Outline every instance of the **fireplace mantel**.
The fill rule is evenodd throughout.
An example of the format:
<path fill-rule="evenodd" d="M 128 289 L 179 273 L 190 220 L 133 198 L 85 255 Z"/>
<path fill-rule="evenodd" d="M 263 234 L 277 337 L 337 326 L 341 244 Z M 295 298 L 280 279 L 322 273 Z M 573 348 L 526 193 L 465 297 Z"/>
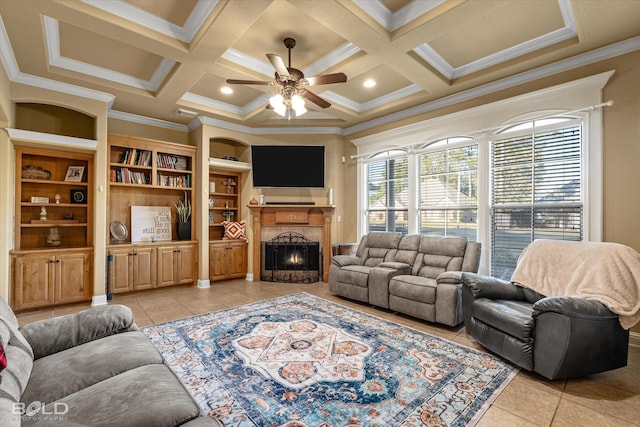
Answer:
<path fill-rule="evenodd" d="M 261 236 L 263 227 L 281 227 L 285 226 L 302 227 L 322 227 L 321 247 L 323 255 L 323 265 L 322 280 L 327 283 L 331 256 L 331 224 L 332 212 L 336 208 L 332 205 L 287 205 L 248 205 L 252 215 L 253 223 L 253 276 L 255 280 L 261 277 Z"/>

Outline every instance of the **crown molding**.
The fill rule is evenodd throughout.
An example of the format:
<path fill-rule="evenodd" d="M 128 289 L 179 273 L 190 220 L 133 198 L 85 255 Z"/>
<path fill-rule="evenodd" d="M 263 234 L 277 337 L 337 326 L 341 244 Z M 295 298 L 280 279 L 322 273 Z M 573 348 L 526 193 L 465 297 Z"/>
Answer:
<path fill-rule="evenodd" d="M 489 83 L 410 108 L 376 119 L 358 124 L 344 129 L 344 134 L 348 135 L 424 113 L 465 101 L 481 96 L 513 87 L 583 66 L 635 51 L 640 49 L 640 35 L 633 38 L 544 66 Z"/>
<path fill-rule="evenodd" d="M 84 3 L 109 13 L 157 32 L 187 43 L 191 42 L 217 4 L 219 0 L 199 0 L 183 26 L 177 25 L 121 0 L 80 0 Z"/>
<path fill-rule="evenodd" d="M 121 120 L 150 126 L 185 132 L 189 132 L 189 126 L 173 122 L 157 119 L 125 112 L 115 110 L 111 110 L 107 112 L 108 118 Z"/>
<path fill-rule="evenodd" d="M 322 96 L 333 103 L 340 105 L 360 113 L 376 108 L 422 91 L 420 87 L 414 84 L 410 85 L 390 93 L 389 93 L 364 103 L 358 103 L 347 98 L 330 91 L 324 92 Z"/>
<path fill-rule="evenodd" d="M 415 53 L 431 65 L 449 80 L 451 80 L 486 69 L 490 67 L 569 39 L 578 35 L 577 34 L 574 17 L 571 9 L 570 0 L 557 0 L 563 20 L 564 27 L 487 56 L 457 67 L 452 66 L 427 43 L 425 43 L 413 49 Z"/>
<path fill-rule="evenodd" d="M 235 124 L 221 120 L 203 116 L 199 116 L 192 121 L 189 125 L 189 130 L 191 131 L 203 125 L 207 125 L 250 135 L 279 135 L 294 134 L 299 135 L 303 134 L 310 135 L 327 134 L 342 135 L 342 129 L 335 127 L 284 127 L 262 128 L 254 128 L 243 125 Z"/>
<path fill-rule="evenodd" d="M 447 0 L 413 0 L 400 9 L 393 13 L 379 0 L 354 0 L 355 3 L 388 31 L 394 31 L 407 24 L 413 20 L 435 8 Z"/>
<path fill-rule="evenodd" d="M 156 91 L 159 86 L 169 73 L 176 62 L 167 58 L 163 58 L 151 77 L 151 79 L 147 80 L 130 75 L 80 61 L 65 57 L 60 55 L 59 21 L 48 16 L 44 16 L 44 20 L 45 38 L 47 49 L 49 65 L 70 71 L 92 76 L 117 83 L 149 91 Z"/>
<path fill-rule="evenodd" d="M 18 140 L 22 142 L 49 144 L 60 146 L 94 150 L 98 147 L 98 141 L 93 139 L 80 138 L 61 135 L 10 128 L 6 128 L 10 138 L 15 141 Z"/>

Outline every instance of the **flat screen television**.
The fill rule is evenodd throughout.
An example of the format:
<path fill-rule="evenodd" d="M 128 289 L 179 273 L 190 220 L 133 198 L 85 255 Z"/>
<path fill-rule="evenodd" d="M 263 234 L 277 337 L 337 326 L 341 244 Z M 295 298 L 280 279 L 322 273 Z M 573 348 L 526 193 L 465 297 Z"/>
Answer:
<path fill-rule="evenodd" d="M 325 146 L 279 145 L 256 145 L 251 147 L 253 186 L 257 188 L 325 188 Z"/>

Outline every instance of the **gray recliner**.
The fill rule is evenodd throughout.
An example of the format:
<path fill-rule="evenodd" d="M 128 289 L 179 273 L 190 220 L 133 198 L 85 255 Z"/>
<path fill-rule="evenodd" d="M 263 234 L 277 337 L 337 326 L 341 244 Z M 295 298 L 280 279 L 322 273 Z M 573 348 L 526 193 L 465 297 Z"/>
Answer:
<path fill-rule="evenodd" d="M 618 316 L 598 301 L 562 296 L 546 297 L 534 291 L 497 278 L 467 273 L 462 273 L 463 286 L 462 299 L 466 332 L 481 345 L 524 369 L 535 372 L 549 379 L 573 378 L 623 367 L 627 364 L 629 332 L 621 327 Z"/>
<path fill-rule="evenodd" d="M 373 268 L 386 261 L 393 262 L 402 238 L 401 233 L 391 232 L 372 232 L 362 237 L 355 255 L 337 255 L 332 257 L 329 274 L 329 289 L 335 293 L 362 302 L 369 302 L 369 290 L 370 274 Z M 405 267 L 411 269 L 410 264 Z"/>

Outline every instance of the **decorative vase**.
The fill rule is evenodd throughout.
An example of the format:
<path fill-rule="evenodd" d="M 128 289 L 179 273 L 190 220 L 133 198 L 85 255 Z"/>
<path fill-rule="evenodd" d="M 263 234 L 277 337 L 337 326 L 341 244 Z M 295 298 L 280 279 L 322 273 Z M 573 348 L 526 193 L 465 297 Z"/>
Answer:
<path fill-rule="evenodd" d="M 178 240 L 191 240 L 191 223 L 189 222 L 178 222 L 177 225 L 177 234 Z"/>

